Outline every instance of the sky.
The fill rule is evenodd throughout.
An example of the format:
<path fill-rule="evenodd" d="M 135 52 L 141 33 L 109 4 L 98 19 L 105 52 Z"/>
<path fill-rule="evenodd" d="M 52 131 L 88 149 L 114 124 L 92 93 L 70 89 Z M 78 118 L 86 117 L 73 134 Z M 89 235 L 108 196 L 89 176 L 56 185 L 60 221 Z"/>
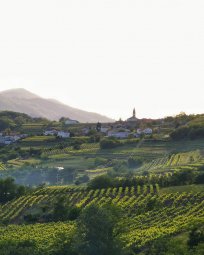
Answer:
<path fill-rule="evenodd" d="M 15 88 L 25 88 L 45 98 L 55 98 L 68 105 L 86 110 L 100 113 L 116 119 L 130 117 L 135 106 L 138 118 L 155 118 L 178 114 L 182 111 L 189 113 L 204 113 L 204 0 L 198 0 L 98 0 L 9 0 L 5 1 L 0 0 L 0 91 Z"/>

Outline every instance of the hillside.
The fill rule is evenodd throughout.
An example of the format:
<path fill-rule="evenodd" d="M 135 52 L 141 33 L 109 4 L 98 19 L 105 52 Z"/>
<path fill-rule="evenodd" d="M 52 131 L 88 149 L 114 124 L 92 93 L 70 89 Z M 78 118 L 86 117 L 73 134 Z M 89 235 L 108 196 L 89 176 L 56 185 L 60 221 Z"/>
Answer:
<path fill-rule="evenodd" d="M 13 89 L 11 90 L 4 91 L 0 93 L 0 111 L 6 110 L 25 113 L 33 117 L 41 117 L 46 118 L 52 120 L 57 120 L 62 117 L 66 117 L 77 120 L 84 123 L 89 122 L 110 122 L 114 120 L 96 113 L 84 111 L 76 108 L 71 107 L 60 102 L 56 100 L 50 99 L 45 99 L 28 91 L 24 89 Z"/>
<path fill-rule="evenodd" d="M 12 241 L 17 240 L 18 242 L 35 241 L 37 247 L 42 253 L 51 254 L 52 242 L 56 242 L 59 238 L 67 233 L 73 235 L 72 231 L 76 226 L 76 222 L 72 221 L 66 222 L 41 222 L 41 217 L 46 220 L 48 213 L 51 215 L 52 205 L 63 197 L 70 204 L 81 210 L 93 205 L 101 207 L 111 203 L 116 205 L 123 215 L 120 220 L 118 228 L 124 230 L 119 234 L 119 238 L 125 245 L 125 249 L 129 250 L 130 254 L 138 254 L 138 251 L 144 250 L 154 241 L 181 233 L 188 230 L 192 222 L 202 222 L 204 215 L 203 208 L 203 193 L 199 192 L 192 192 L 168 193 L 160 194 L 160 191 L 153 185 L 147 186 L 124 187 L 90 190 L 75 188 L 71 188 L 67 186 L 42 188 L 37 190 L 30 195 L 22 196 L 0 207 L 0 213 L 2 222 L 11 223 L 23 223 L 25 219 L 38 221 L 45 224 L 20 225 L 0 226 L 1 240 Z M 42 212 L 43 208 L 46 208 L 47 212 Z M 46 246 L 43 246 L 43 242 L 46 242 Z M 60 243 L 65 240 L 60 239 Z"/>
<path fill-rule="evenodd" d="M 99 253 L 100 247 L 93 253 L 82 253 L 86 255 L 96 254 L 139 255 L 175 255 L 179 254 L 192 255 L 199 255 L 204 254 L 204 224 L 204 139 L 176 141 L 169 139 L 158 139 L 145 137 L 140 140 L 134 138 L 124 139 L 116 148 L 102 149 L 99 142 L 90 142 L 89 137 L 74 137 L 61 141 L 52 136 L 32 135 L 18 142 L 17 146 L 7 146 L 0 148 L 0 168 L 1 172 L 0 185 L 0 249 L 2 255 L 24 254 L 35 255 L 57 255 L 61 254 L 78 255 L 83 254 L 76 249 L 84 244 L 90 243 L 91 250 L 99 241 L 108 252 Z M 189 246 L 189 240 L 196 241 L 192 234 L 201 233 L 195 247 Z M 116 243 L 120 252 L 114 253 L 108 251 Z M 91 233 L 91 236 L 86 235 L 86 240 L 77 238 L 84 233 Z M 104 239 L 108 233 L 113 233 L 108 238 Z M 75 150 L 75 144 L 80 144 L 79 148 Z M 161 246 L 163 252 L 159 253 Z M 12 115 L 17 113 L 6 113 Z"/>

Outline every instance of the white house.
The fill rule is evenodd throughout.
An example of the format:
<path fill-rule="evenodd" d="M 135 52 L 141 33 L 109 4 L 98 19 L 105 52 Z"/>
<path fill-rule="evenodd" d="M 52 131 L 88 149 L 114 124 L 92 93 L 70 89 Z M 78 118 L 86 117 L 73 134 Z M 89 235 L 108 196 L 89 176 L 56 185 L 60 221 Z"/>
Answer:
<path fill-rule="evenodd" d="M 107 127 L 101 127 L 101 128 L 100 132 L 104 133 L 108 133 L 106 132 L 110 129 Z"/>
<path fill-rule="evenodd" d="M 127 138 L 128 138 L 129 134 L 130 136 L 130 131 L 108 131 L 108 137 L 113 137 L 122 139 Z"/>
<path fill-rule="evenodd" d="M 4 136 L 0 136 L 0 144 L 4 144 L 5 142 L 5 137 Z"/>
<path fill-rule="evenodd" d="M 64 123 L 67 125 L 79 124 L 77 123 L 80 123 L 76 120 L 67 119 L 67 121 L 66 119 Z"/>
<path fill-rule="evenodd" d="M 10 136 L 5 136 L 4 139 L 4 144 L 7 145 L 14 143 L 16 140 L 15 141 L 14 137 Z"/>
<path fill-rule="evenodd" d="M 48 136 L 49 135 L 57 135 L 58 132 L 55 130 L 46 130 L 44 133 L 44 135 Z"/>
<path fill-rule="evenodd" d="M 143 130 L 143 133 L 147 135 L 151 135 L 153 132 L 154 131 L 150 128 L 147 128 Z"/>
<path fill-rule="evenodd" d="M 19 135 L 15 135 L 14 134 L 13 139 L 16 141 L 21 139 L 21 136 Z"/>
<path fill-rule="evenodd" d="M 140 136 L 140 134 L 136 133 L 134 135 L 135 138 L 139 138 Z"/>
<path fill-rule="evenodd" d="M 21 139 L 28 137 L 28 134 L 21 134 L 19 135 Z"/>
<path fill-rule="evenodd" d="M 139 134 L 139 135 L 143 133 L 143 130 L 141 129 L 137 129 L 137 134 Z"/>
<path fill-rule="evenodd" d="M 69 138 L 70 137 L 70 133 L 68 132 L 62 131 L 58 131 L 57 136 L 63 138 Z"/>

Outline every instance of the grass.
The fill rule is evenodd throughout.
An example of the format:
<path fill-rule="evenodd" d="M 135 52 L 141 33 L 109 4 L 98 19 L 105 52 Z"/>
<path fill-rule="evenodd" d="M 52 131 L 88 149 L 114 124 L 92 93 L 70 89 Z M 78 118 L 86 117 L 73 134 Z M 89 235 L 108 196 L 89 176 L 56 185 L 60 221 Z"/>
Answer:
<path fill-rule="evenodd" d="M 22 142 L 30 142 L 35 141 L 40 142 L 38 141 L 42 142 L 41 141 L 43 142 L 48 141 L 52 141 L 56 139 L 56 137 L 54 136 L 30 136 L 32 137 L 28 137 L 22 140 Z"/>
<path fill-rule="evenodd" d="M 8 167 L 17 168 L 21 167 L 25 165 L 35 165 L 40 163 L 41 161 L 42 160 L 32 158 L 26 159 L 21 159 L 15 158 L 17 159 L 10 160 L 7 162 L 8 166 Z"/>
<path fill-rule="evenodd" d="M 64 158 L 58 158 L 58 160 L 57 161 L 55 157 L 55 160 L 48 160 L 41 162 L 40 166 L 45 167 L 54 167 L 63 166 L 64 168 L 68 167 L 69 168 L 74 168 L 78 170 L 85 170 L 94 168 L 95 159 L 93 158 L 75 157 L 70 157 L 69 155 L 65 155 L 68 157 Z"/>
<path fill-rule="evenodd" d="M 153 141 L 151 140 L 145 140 L 143 144 L 141 145 L 141 149 L 143 149 L 147 148 L 151 150 L 159 150 L 157 149 L 163 150 L 164 153 L 181 152 L 197 150 L 197 149 L 204 150 L 204 139 L 198 139 L 194 140 L 184 140 L 180 141 L 162 140 Z"/>
<path fill-rule="evenodd" d="M 90 179 L 92 179 L 96 177 L 97 176 L 103 175 L 107 173 L 108 171 L 112 170 L 112 167 L 109 167 L 105 168 L 100 168 L 88 170 L 85 171 L 88 175 Z"/>
<path fill-rule="evenodd" d="M 193 184 L 193 185 L 176 186 L 171 187 L 163 188 L 160 189 L 160 194 L 170 193 L 174 193 L 179 192 L 179 193 L 184 192 L 204 192 L 204 184 L 200 184 L 200 185 Z"/>

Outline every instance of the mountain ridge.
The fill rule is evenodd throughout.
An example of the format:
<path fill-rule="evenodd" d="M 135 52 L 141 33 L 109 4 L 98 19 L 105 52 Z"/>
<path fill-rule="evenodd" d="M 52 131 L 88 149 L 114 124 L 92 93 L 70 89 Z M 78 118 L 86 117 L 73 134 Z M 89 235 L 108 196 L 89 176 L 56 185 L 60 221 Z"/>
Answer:
<path fill-rule="evenodd" d="M 17 89 L 11 89 L 4 91 L 0 91 L 0 111 L 8 110 L 11 111 L 15 111 L 25 113 L 33 117 L 41 117 L 46 118 L 52 120 L 58 120 L 62 117 L 65 117 L 78 120 L 80 122 L 110 122 L 115 121 L 112 119 L 97 113 L 85 111 L 77 108 L 72 107 L 52 98 L 46 99 L 35 94 L 27 90 L 22 88 Z"/>

